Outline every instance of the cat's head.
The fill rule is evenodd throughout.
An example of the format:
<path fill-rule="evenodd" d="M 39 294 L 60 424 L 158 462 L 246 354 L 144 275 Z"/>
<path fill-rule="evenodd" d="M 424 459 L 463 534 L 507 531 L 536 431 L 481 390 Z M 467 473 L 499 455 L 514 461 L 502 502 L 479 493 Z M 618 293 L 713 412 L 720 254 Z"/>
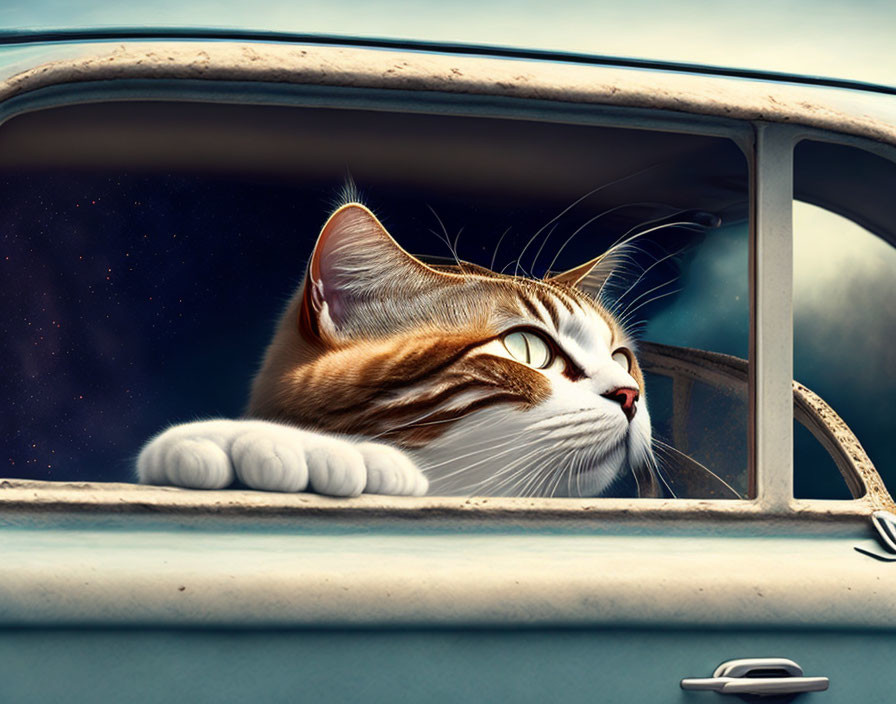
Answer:
<path fill-rule="evenodd" d="M 643 379 L 631 337 L 595 295 L 613 270 L 613 257 L 606 255 L 543 280 L 500 274 L 468 263 L 431 267 L 402 249 L 367 208 L 351 202 L 335 211 L 321 231 L 302 286 L 289 306 L 253 386 L 249 413 L 325 430 L 377 438 L 409 450 L 430 480 L 430 494 L 561 496 L 595 496 L 606 492 L 616 479 L 633 473 L 641 496 L 658 495 L 651 448 L 651 430 Z"/>

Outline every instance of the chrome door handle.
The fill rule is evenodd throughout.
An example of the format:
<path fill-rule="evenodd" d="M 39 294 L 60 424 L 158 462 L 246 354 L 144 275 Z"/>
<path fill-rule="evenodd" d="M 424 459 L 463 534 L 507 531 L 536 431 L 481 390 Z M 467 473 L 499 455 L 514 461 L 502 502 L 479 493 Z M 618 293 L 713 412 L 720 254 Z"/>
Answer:
<path fill-rule="evenodd" d="M 830 680 L 826 677 L 804 677 L 802 669 L 798 664 L 791 660 L 780 658 L 768 658 L 766 659 L 741 659 L 728 661 L 717 667 L 711 678 L 688 678 L 680 680 L 681 689 L 714 691 L 724 694 L 749 694 L 761 696 L 787 694 L 828 690 Z"/>

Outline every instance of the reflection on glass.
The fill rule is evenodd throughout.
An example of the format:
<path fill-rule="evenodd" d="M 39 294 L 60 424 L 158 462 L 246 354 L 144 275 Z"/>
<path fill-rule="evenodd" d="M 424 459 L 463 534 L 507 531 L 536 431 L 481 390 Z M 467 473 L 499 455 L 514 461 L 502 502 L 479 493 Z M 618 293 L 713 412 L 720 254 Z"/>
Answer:
<path fill-rule="evenodd" d="M 838 413 L 857 436 L 886 483 L 894 448 L 893 419 L 896 415 L 896 347 L 893 343 L 896 319 L 896 248 L 853 222 L 820 207 L 797 201 L 794 205 L 794 377 L 819 395 Z M 844 498 L 845 486 L 828 457 L 823 459 L 817 442 L 808 432 L 798 432 L 795 437 L 795 496 L 802 498 Z"/>

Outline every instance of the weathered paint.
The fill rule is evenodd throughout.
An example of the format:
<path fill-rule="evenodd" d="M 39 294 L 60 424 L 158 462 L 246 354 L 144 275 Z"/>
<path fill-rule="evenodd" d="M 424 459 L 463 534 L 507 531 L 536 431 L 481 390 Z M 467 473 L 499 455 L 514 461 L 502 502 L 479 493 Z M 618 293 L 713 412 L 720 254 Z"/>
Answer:
<path fill-rule="evenodd" d="M 82 517 L 75 521 L 44 520 L 0 527 L 0 627 L 218 627 L 222 628 L 351 627 L 517 627 L 670 628 L 674 627 L 896 630 L 896 589 L 892 589 L 895 565 L 856 552 L 855 545 L 876 547 L 869 523 L 847 527 L 825 526 L 810 534 L 769 524 L 722 527 L 718 524 L 666 532 L 656 525 L 641 529 L 607 528 L 596 522 L 553 529 L 445 522 L 427 527 L 425 520 L 333 525 L 296 520 L 275 526 L 235 521 L 214 524 L 170 519 L 141 524 L 123 517 L 111 523 Z"/>
<path fill-rule="evenodd" d="M 0 86 L 0 101 L 46 87 L 90 81 L 111 81 L 123 79 L 198 79 L 214 81 L 248 81 L 441 92 L 456 94 L 501 96 L 592 104 L 614 105 L 800 125 L 896 143 L 896 96 L 865 94 L 853 91 L 659 71 L 578 65 L 560 62 L 532 62 L 420 52 L 406 52 L 264 43 L 166 41 L 162 42 L 97 43 L 81 46 L 79 56 L 39 62 L 4 79 Z M 48 47 L 47 56 L 58 48 Z"/>
<path fill-rule="evenodd" d="M 832 677 L 825 701 L 883 701 L 896 620 L 892 565 L 855 552 L 854 546 L 876 546 L 866 515 L 877 506 L 875 495 L 845 502 L 791 501 L 772 516 L 754 501 L 453 499 L 364 496 L 351 500 L 242 491 L 206 492 L 121 485 L 0 481 L 0 698 L 7 700 L 245 701 L 249 699 L 571 701 L 698 701 L 677 687 L 681 677 L 707 676 L 720 661 L 737 657 L 793 657 L 811 674 Z M 854 108 L 867 97 L 829 90 L 613 68 L 317 47 L 184 42 L 77 48 L 89 55 L 22 65 L 0 85 L 0 99 L 31 96 L 41 89 L 131 78 L 274 82 L 529 98 L 587 105 L 635 106 L 674 113 L 793 123 L 896 143 L 893 98 L 875 95 L 867 110 Z"/>

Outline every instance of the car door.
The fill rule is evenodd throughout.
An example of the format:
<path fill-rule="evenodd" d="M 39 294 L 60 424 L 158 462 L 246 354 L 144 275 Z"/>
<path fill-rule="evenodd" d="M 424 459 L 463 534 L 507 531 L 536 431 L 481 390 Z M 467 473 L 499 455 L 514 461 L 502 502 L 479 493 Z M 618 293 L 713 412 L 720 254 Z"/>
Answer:
<path fill-rule="evenodd" d="M 721 664 L 750 658 L 759 661 L 703 685 L 721 688 L 739 680 L 829 678 L 829 689 L 803 695 L 819 701 L 886 701 L 884 679 L 896 625 L 892 567 L 870 517 L 894 503 L 851 429 L 811 390 L 794 385 L 792 213 L 795 145 L 807 137 L 847 144 L 892 164 L 893 124 L 866 114 L 843 126 L 802 99 L 825 105 L 824 91 L 774 84 L 772 99 L 747 82 L 671 71 L 635 71 L 385 50 L 205 43 L 84 47 L 84 57 L 54 61 L 53 51 L 3 85 L 4 176 L 8 193 L 39 192 L 94 261 L 144 252 L 152 279 L 164 277 L 169 288 L 136 288 L 146 299 L 165 297 L 189 271 L 196 319 L 230 334 L 178 356 L 144 352 L 150 341 L 176 329 L 177 295 L 164 311 L 121 305 L 86 317 L 71 335 L 107 352 L 88 375 L 109 378 L 130 361 L 143 365 L 134 403 L 120 387 L 82 444 L 92 452 L 108 441 L 109 455 L 80 455 L 44 472 L 43 444 L 64 436 L 9 404 L 10 437 L 34 435 L 33 443 L 10 442 L 16 464 L 1 483 L 0 694 L 8 701 L 329 700 L 697 701 L 718 695 L 682 687 L 682 679 L 711 679 Z M 360 497 L 349 500 L 247 491 L 202 492 L 130 484 L 111 459 L 123 454 L 121 437 L 175 414 L 232 408 L 240 387 L 222 392 L 201 374 L 250 367 L 266 329 L 256 311 L 222 304 L 228 287 L 258 285 L 237 266 L 250 250 L 276 247 L 283 235 L 246 232 L 250 246 L 220 244 L 207 237 L 203 257 L 176 242 L 188 221 L 237 216 L 190 208 L 205 188 L 266 198 L 283 184 L 253 191 L 252 178 L 300 162 L 305 187 L 332 178 L 334 159 L 349 154 L 387 192 L 396 207 L 456 189 L 482 188 L 477 205 L 485 223 L 490 208 L 552 207 L 576 186 L 576 175 L 615 181 L 645 170 L 637 190 L 623 184 L 616 203 L 689 196 L 687 228 L 673 241 L 698 247 L 685 271 L 731 295 L 714 326 L 731 325 L 730 348 L 694 349 L 698 326 L 682 326 L 706 308 L 653 309 L 647 329 L 666 332 L 643 347 L 654 377 L 657 422 L 667 425 L 668 468 L 674 467 L 664 498 Z M 821 445 L 845 499 L 794 495 L 794 416 Z M 77 264 L 52 261 L 42 219 L 19 250 L 33 272 L 54 271 L 55 298 L 78 298 L 80 281 L 58 274 Z M 154 214 L 142 210 L 138 191 L 89 192 L 110 180 L 149 192 L 174 192 L 164 216 L 178 210 L 160 250 L 141 244 Z M 25 401 L 42 379 L 59 379 L 9 354 L 11 372 Z M 804 198 L 855 214 L 856 201 L 838 199 L 799 175 L 795 188 Z M 128 227 L 101 241 L 107 198 L 129 206 Z M 877 210 L 864 220 L 873 236 L 884 237 L 894 223 Z M 77 421 L 80 398 L 50 398 L 49 418 L 62 407 Z M 7 288 L 7 302 L 35 293 L 21 277 Z M 703 212 L 732 223 L 713 235 Z M 297 251 L 279 250 L 265 261 L 272 269 Z M 111 287 L 119 264 L 93 273 Z M 735 271 L 712 269 L 730 249 Z M 455 86 L 445 78 L 457 68 L 469 81 Z M 149 387 L 168 389 L 170 397 L 149 396 Z"/>

